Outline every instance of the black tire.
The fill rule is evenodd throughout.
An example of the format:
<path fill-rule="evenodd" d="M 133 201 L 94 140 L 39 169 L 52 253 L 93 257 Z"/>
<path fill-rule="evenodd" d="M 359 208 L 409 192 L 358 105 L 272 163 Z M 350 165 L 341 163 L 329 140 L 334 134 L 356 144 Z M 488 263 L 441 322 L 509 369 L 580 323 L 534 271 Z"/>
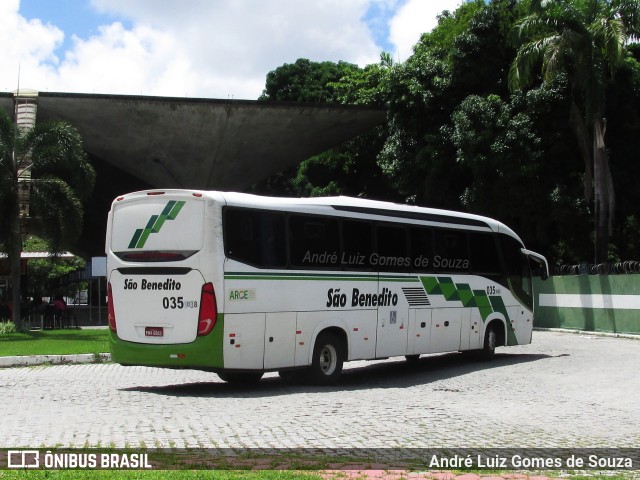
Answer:
<path fill-rule="evenodd" d="M 415 363 L 419 360 L 420 356 L 419 354 L 413 354 L 409 355 L 405 355 L 405 359 L 410 363 Z"/>
<path fill-rule="evenodd" d="M 312 362 L 309 373 L 310 378 L 313 383 L 317 385 L 328 385 L 336 383 L 340 377 L 342 370 L 345 357 L 345 349 L 343 340 L 333 333 L 321 333 L 317 338 L 314 347 Z"/>
<path fill-rule="evenodd" d="M 224 381 L 231 384 L 241 385 L 254 384 L 260 381 L 263 375 L 263 372 L 220 372 L 216 374 Z"/>
<path fill-rule="evenodd" d="M 495 325 L 491 325 L 486 329 L 485 334 L 483 348 L 481 352 L 481 359 L 487 361 L 493 360 L 495 356 L 495 349 L 498 345 L 498 334 Z"/>

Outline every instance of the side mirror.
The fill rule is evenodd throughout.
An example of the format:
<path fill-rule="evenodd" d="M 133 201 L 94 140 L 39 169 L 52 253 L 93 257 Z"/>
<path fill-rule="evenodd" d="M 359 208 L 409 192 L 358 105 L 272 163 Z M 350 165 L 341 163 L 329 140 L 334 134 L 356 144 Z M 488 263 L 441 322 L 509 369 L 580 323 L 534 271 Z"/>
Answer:
<path fill-rule="evenodd" d="M 543 281 L 549 279 L 549 270 L 547 261 L 545 257 L 535 252 L 522 248 L 521 252 L 530 259 L 541 266 L 542 269 L 541 278 Z"/>

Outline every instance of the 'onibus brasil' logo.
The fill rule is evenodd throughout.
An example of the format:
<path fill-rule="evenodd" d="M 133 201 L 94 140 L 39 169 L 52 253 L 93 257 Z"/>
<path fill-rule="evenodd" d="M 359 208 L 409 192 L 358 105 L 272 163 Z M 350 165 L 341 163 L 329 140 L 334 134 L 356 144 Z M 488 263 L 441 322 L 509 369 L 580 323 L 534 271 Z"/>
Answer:
<path fill-rule="evenodd" d="M 136 230 L 129 244 L 128 248 L 142 248 L 145 244 L 148 238 L 151 233 L 158 233 L 166 220 L 174 220 L 184 205 L 186 201 L 178 201 L 171 200 L 167 204 L 160 215 L 152 215 L 144 229 L 136 229 Z"/>

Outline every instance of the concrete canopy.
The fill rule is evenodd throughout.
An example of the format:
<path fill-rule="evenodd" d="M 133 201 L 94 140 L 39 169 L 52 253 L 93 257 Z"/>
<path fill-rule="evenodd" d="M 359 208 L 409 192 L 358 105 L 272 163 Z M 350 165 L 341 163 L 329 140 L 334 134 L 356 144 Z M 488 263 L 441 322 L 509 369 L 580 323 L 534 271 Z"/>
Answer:
<path fill-rule="evenodd" d="M 78 129 L 97 172 L 97 184 L 91 204 L 87 206 L 87 219 L 82 249 L 91 254 L 101 254 L 108 208 L 113 197 L 132 190 L 147 188 L 183 188 L 242 191 L 276 173 L 296 165 L 304 159 L 327 150 L 372 128 L 385 120 L 385 110 L 370 107 L 254 101 L 39 92 L 37 99 L 37 122 L 54 119 L 67 121 Z M 13 94 L 0 94 L 0 106 L 13 116 Z"/>
<path fill-rule="evenodd" d="M 45 93 L 39 93 L 37 120 L 60 119 L 73 124 L 81 134 L 88 152 L 155 187 L 242 190 L 313 155 L 326 150 L 371 128 L 385 120 L 384 110 L 344 106 L 226 100 Z"/>

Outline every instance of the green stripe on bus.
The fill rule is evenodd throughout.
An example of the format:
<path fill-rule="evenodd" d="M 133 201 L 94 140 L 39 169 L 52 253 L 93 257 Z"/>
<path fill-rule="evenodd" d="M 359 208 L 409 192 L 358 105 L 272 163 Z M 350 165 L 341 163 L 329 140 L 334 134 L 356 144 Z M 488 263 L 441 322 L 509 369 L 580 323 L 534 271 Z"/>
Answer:
<path fill-rule="evenodd" d="M 146 242 L 147 238 L 151 234 L 153 226 L 155 223 L 158 217 L 158 215 L 152 215 L 147 224 L 139 240 L 136 245 L 136 248 L 142 248 Z"/>
<path fill-rule="evenodd" d="M 470 285 L 466 284 L 457 284 L 458 290 L 458 294 L 462 303 L 464 307 L 476 307 L 477 305 L 475 299 L 474 293 L 471 289 Z"/>
<path fill-rule="evenodd" d="M 169 201 L 156 221 L 152 228 L 152 233 L 158 233 L 165 221 L 168 217 L 176 202 L 172 200 L 173 201 Z"/>
<path fill-rule="evenodd" d="M 141 235 L 142 235 L 143 229 L 136 229 L 135 233 L 134 234 L 128 247 L 129 248 L 136 248 L 136 245 Z"/>
<path fill-rule="evenodd" d="M 379 276 L 375 274 L 363 276 L 364 275 L 336 274 L 321 274 L 315 273 L 311 274 L 299 273 L 284 273 L 280 274 L 272 272 L 268 273 L 250 272 L 252 273 L 234 272 L 229 272 L 225 274 L 225 279 L 230 280 L 299 280 L 326 281 L 334 280 L 343 281 L 373 281 L 396 282 L 401 282 L 414 283 L 419 281 L 418 277 L 414 276 L 407 277 L 389 276 Z"/>
<path fill-rule="evenodd" d="M 494 312 L 489 298 L 484 290 L 474 290 L 474 298 L 481 315 L 483 322 L 487 319 L 490 314 Z"/>
<path fill-rule="evenodd" d="M 168 219 L 173 220 L 175 219 L 185 204 L 187 202 L 183 201 L 177 201 L 171 210 L 168 215 Z"/>
<path fill-rule="evenodd" d="M 451 277 L 436 277 L 426 276 L 419 278 L 428 295 L 442 295 L 447 302 L 452 301 L 459 301 L 463 307 L 472 308 L 477 308 L 484 323 L 492 312 L 496 312 L 501 313 L 505 318 L 507 325 L 507 337 L 508 345 L 516 345 L 517 343 L 507 310 L 501 296 L 491 296 L 490 298 L 484 290 L 472 290 L 469 284 L 456 284 Z"/>
<path fill-rule="evenodd" d="M 228 274 L 224 275 L 226 280 L 300 280 L 323 281 L 333 280 L 354 281 L 378 281 L 378 276 L 364 277 L 334 276 L 305 275 L 303 276 L 295 275 L 255 275 L 251 274 L 247 275 Z"/>
<path fill-rule="evenodd" d="M 174 220 L 182 209 L 186 202 L 184 201 L 179 201 L 171 200 L 167 202 L 160 215 L 152 215 L 144 229 L 137 229 L 134 234 L 131 240 L 128 248 L 143 248 L 148 238 L 151 233 L 159 233 L 166 220 Z"/>

